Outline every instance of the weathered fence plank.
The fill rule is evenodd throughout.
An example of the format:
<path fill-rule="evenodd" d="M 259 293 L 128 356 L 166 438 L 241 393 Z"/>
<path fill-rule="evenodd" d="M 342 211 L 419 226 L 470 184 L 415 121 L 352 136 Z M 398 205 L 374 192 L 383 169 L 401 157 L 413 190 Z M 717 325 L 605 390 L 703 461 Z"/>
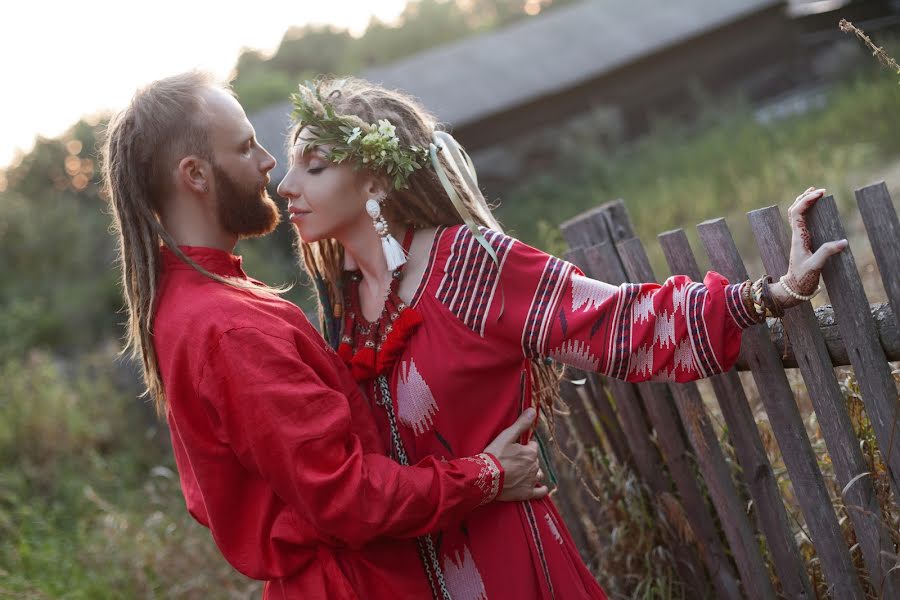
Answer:
<path fill-rule="evenodd" d="M 772 557 L 773 565 L 787 596 L 791 598 L 813 598 L 813 592 L 791 530 L 787 515 L 772 468 L 769 462 L 754 418 L 737 373 L 733 370 L 710 378 L 748 487 L 754 503 L 757 520 L 766 538 Z M 726 253 L 726 241 L 733 243 L 727 231 L 712 230 L 704 223 L 698 226 L 700 237 L 715 268 L 722 263 Z M 699 278 L 699 268 L 689 275 Z"/>
<path fill-rule="evenodd" d="M 810 304 L 804 303 L 787 311 L 782 320 L 808 390 L 838 481 L 842 488 L 868 470 L 846 408 L 846 404 Z M 842 499 L 852 523 L 874 587 L 882 598 L 900 598 L 900 573 L 888 580 L 883 578 L 890 566 L 880 551 L 893 552 L 890 536 L 881 528 L 882 512 L 870 477 L 857 478 L 846 491 Z M 790 246 L 790 238 L 777 206 L 748 212 L 750 224 L 757 241 L 766 271 L 776 279 L 787 271 Z"/>
<path fill-rule="evenodd" d="M 873 426 L 881 453 L 884 458 L 895 496 L 900 498 L 900 444 L 898 427 L 900 399 L 885 356 L 880 346 L 867 299 L 849 246 L 843 252 L 827 261 L 822 273 L 844 341 L 847 346 L 866 409 Z M 806 215 L 814 249 L 827 241 L 844 238 L 845 234 L 833 196 L 828 196 L 817 201 Z"/>
<path fill-rule="evenodd" d="M 900 221 L 884 181 L 859 189 L 855 193 L 859 207 L 888 298 L 894 310 L 895 316 L 900 309 Z"/>
<path fill-rule="evenodd" d="M 739 585 L 730 562 L 722 547 L 710 512 L 694 473 L 677 411 L 672 404 L 672 396 L 667 384 L 646 382 L 637 385 L 652 423 L 657 432 L 657 438 L 695 535 L 698 539 L 701 554 L 713 579 L 719 598 L 740 597 Z M 617 246 L 630 280 L 636 282 L 656 281 L 642 244 L 636 237 L 621 241 Z"/>

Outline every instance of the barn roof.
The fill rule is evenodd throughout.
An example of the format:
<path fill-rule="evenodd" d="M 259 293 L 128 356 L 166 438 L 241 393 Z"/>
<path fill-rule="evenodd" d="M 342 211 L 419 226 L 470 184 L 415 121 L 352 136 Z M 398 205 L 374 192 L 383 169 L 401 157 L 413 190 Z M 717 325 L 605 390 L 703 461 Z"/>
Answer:
<path fill-rule="evenodd" d="M 680 0 L 676 3 L 656 0 L 587 0 L 580 3 L 552 10 L 541 16 L 525 19 L 501 29 L 434 48 L 385 66 L 366 70 L 359 76 L 390 88 L 401 89 L 417 97 L 440 120 L 458 128 L 600 76 L 619 67 L 662 51 L 669 47 L 768 8 L 784 4 L 783 0 Z M 259 138 L 266 147 L 279 152 L 284 148 L 284 135 L 289 126 L 290 102 L 284 101 L 250 116 Z"/>

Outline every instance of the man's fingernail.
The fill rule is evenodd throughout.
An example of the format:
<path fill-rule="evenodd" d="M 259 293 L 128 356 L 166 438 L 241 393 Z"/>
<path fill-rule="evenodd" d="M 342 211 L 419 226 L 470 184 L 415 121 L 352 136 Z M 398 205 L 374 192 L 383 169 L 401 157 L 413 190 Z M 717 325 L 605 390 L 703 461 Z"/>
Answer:
<path fill-rule="evenodd" d="M 531 407 L 526 410 L 524 414 L 529 418 L 533 418 L 536 414 L 536 410 L 532 407 Z"/>

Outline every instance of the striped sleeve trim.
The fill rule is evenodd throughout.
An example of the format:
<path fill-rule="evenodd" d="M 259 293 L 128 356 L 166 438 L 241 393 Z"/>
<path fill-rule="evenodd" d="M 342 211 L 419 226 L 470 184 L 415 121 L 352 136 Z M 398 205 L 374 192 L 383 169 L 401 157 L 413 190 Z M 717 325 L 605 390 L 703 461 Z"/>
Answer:
<path fill-rule="evenodd" d="M 748 280 L 739 284 L 731 284 L 725 287 L 726 306 L 729 314 L 738 326 L 745 329 L 759 322 L 748 310 L 743 300 L 744 288 L 752 285 Z"/>
<path fill-rule="evenodd" d="M 573 265 L 560 259 L 550 256 L 546 262 L 533 297 L 527 316 L 522 336 L 522 347 L 526 357 L 535 358 L 548 354 L 549 332 L 553 321 L 552 317 L 558 305 L 566 283 L 569 279 L 573 270 Z"/>

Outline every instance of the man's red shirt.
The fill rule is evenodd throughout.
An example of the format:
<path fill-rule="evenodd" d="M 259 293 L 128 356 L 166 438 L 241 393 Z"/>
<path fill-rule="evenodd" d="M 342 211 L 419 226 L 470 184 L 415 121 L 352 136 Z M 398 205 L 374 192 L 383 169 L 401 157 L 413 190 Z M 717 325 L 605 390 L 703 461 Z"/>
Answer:
<path fill-rule="evenodd" d="M 235 568 L 249 577 L 268 581 L 265 598 L 370 598 L 374 599 L 427 598 L 431 593 L 412 538 L 447 527 L 480 505 L 493 500 L 491 478 L 503 478 L 498 462 L 489 455 L 444 461 L 428 458 L 408 468 L 388 458 L 373 421 L 372 411 L 345 366 L 295 305 L 272 295 L 241 290 L 208 278 L 164 248 L 153 337 L 166 396 L 166 412 L 184 496 L 190 514 L 209 529 L 222 554 Z M 211 248 L 181 247 L 186 255 L 212 273 L 249 283 L 239 257 Z"/>

